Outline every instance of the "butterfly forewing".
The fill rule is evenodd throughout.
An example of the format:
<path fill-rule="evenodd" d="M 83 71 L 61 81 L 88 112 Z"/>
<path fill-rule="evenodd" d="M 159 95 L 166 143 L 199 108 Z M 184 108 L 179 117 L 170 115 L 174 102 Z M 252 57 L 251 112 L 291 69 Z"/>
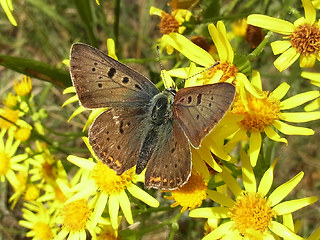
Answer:
<path fill-rule="evenodd" d="M 93 123 L 89 131 L 89 142 L 98 158 L 119 174 L 121 174 L 136 165 L 137 159 L 142 142 L 145 137 L 144 129 L 146 129 L 147 125 L 145 111 L 141 108 L 115 109 L 111 108 L 99 115 Z"/>
<path fill-rule="evenodd" d="M 187 139 L 181 128 L 177 122 L 174 120 L 171 122 L 164 124 L 160 127 L 161 137 L 158 141 L 155 149 L 147 166 L 145 177 L 145 187 L 149 188 L 153 188 L 165 190 L 172 190 L 177 188 L 185 184 L 189 177 L 191 172 L 191 156 L 190 147 Z"/>
<path fill-rule="evenodd" d="M 173 112 L 175 117 L 184 131 L 191 143 L 195 147 L 199 147 L 202 139 L 205 137 L 220 120 L 224 115 L 231 105 L 235 95 L 235 88 L 232 84 L 226 83 L 217 83 L 208 85 L 184 88 L 179 90 L 176 94 L 173 108 Z"/>
<path fill-rule="evenodd" d="M 155 85 L 152 82 L 142 75 L 134 70 L 115 60 L 99 50 L 90 46 L 81 43 L 72 45 L 70 56 L 70 71 L 72 80 L 77 94 L 82 105 L 87 108 L 116 107 L 128 107 L 143 106 L 150 101 L 151 98 L 159 92 Z"/>

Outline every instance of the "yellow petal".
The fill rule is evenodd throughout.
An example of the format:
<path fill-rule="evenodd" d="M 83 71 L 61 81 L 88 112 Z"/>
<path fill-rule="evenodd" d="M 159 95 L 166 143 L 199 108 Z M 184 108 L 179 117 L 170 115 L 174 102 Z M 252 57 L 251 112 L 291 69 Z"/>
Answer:
<path fill-rule="evenodd" d="M 222 35 L 214 25 L 215 24 L 209 24 L 208 29 L 211 37 L 215 45 L 218 52 L 219 58 L 221 62 L 227 62 L 228 56 L 228 50 L 226 46 L 224 44 L 224 40 Z"/>
<path fill-rule="evenodd" d="M 231 234 L 233 234 L 232 230 L 234 227 L 234 223 L 233 221 L 229 221 L 227 222 L 222 224 L 207 235 L 203 238 L 201 239 L 204 240 L 221 239 L 230 239 L 237 240 L 239 239 L 235 239 L 233 235 L 232 237 Z M 227 234 L 229 236 L 230 234 L 230 238 L 223 238 L 222 237 Z M 239 234 L 238 235 L 239 237 Z"/>
<path fill-rule="evenodd" d="M 132 213 L 131 208 L 130 201 L 125 191 L 121 191 L 119 195 L 119 203 L 123 213 L 126 219 L 129 224 L 133 224 L 134 222 L 132 217 Z"/>
<path fill-rule="evenodd" d="M 300 54 L 293 48 L 290 48 L 287 50 L 278 57 L 274 62 L 274 66 L 281 72 L 286 69 L 290 66 L 299 58 Z"/>
<path fill-rule="evenodd" d="M 312 204 L 318 200 L 318 197 L 314 197 L 307 197 L 305 198 L 292 200 L 280 203 L 274 207 L 273 206 L 273 210 L 278 214 L 276 215 L 283 215 L 285 214 L 292 213 L 302 208 Z"/>
<path fill-rule="evenodd" d="M 170 75 L 169 75 L 167 71 L 163 70 L 162 69 L 161 74 L 162 79 L 165 89 L 172 88 L 176 87 L 175 86 L 175 84 Z"/>
<path fill-rule="evenodd" d="M 225 207 L 206 207 L 204 208 L 200 208 L 190 211 L 189 216 L 189 217 L 200 218 L 224 218 L 228 217 L 229 211 L 229 209 Z"/>
<path fill-rule="evenodd" d="M 283 83 L 279 85 L 274 91 L 270 93 L 270 97 L 280 100 L 284 97 L 290 88 L 290 85 L 286 83 Z"/>
<path fill-rule="evenodd" d="M 315 100 L 306 106 L 305 106 L 304 110 L 307 111 L 313 111 L 320 108 L 320 98 L 319 98 Z"/>
<path fill-rule="evenodd" d="M 249 151 L 248 151 L 250 158 L 250 162 L 253 167 L 255 167 L 260 151 L 261 145 L 261 136 L 260 132 L 256 131 L 252 131 L 251 134 L 249 141 Z"/>
<path fill-rule="evenodd" d="M 218 21 L 217 24 L 217 28 L 220 34 L 220 35 L 223 45 L 227 52 L 227 57 L 226 61 L 229 63 L 233 63 L 234 57 L 234 53 L 231 45 L 227 37 L 227 34 L 225 26 L 223 22 L 222 21 Z M 217 51 L 219 52 L 219 50 L 217 47 Z"/>
<path fill-rule="evenodd" d="M 144 202 L 150 206 L 153 207 L 157 207 L 159 206 L 159 202 L 154 198 L 146 192 L 134 184 L 131 184 L 127 189 L 130 193 L 131 194 L 136 198 Z"/>
<path fill-rule="evenodd" d="M 257 14 L 253 14 L 248 16 L 247 20 L 247 24 L 260 27 L 265 28 L 274 32 L 281 33 L 279 34 L 289 35 L 293 32 L 295 28 L 293 24 L 287 21 L 271 17 L 265 15 Z"/>
<path fill-rule="evenodd" d="M 4 11 L 7 16 L 7 17 L 13 26 L 17 26 L 17 23 L 15 19 L 12 14 L 13 9 L 12 2 L 11 0 L 7 1 L 9 0 L 1 0 L 0 3 Z"/>
<path fill-rule="evenodd" d="M 211 55 L 203 49 L 190 41 L 190 40 L 180 34 L 176 33 L 170 33 L 170 35 L 163 35 L 162 40 L 173 47 L 178 51 L 180 52 L 190 60 L 202 66 L 208 67 L 215 63 L 215 62 Z"/>
<path fill-rule="evenodd" d="M 273 42 L 270 44 L 274 55 L 277 55 L 284 52 L 290 47 L 291 47 L 291 45 L 290 41 L 284 40 L 281 40 Z"/>
<path fill-rule="evenodd" d="M 230 173 L 225 167 L 221 166 L 222 170 L 219 174 L 224 181 L 227 185 L 228 187 L 234 195 L 236 197 L 240 195 L 242 191 L 241 187 L 239 185 L 232 175 Z"/>
<path fill-rule="evenodd" d="M 96 163 L 93 162 L 85 158 L 78 157 L 73 155 L 69 155 L 67 158 L 68 161 L 81 168 L 87 169 L 88 170 L 92 170 L 96 164 Z"/>
<path fill-rule="evenodd" d="M 311 1 L 309 0 L 302 0 L 302 2 L 305 12 L 305 18 L 308 24 L 309 22 L 310 26 L 311 24 L 312 26 L 316 19 L 316 10 Z"/>
<path fill-rule="evenodd" d="M 158 8 L 151 6 L 149 12 L 150 15 L 156 15 L 161 17 L 161 16 L 164 11 Z"/>
<path fill-rule="evenodd" d="M 75 93 L 75 89 L 72 85 L 71 87 L 68 87 L 64 89 L 63 94 L 74 93 Z"/>
<path fill-rule="evenodd" d="M 75 95 L 69 98 L 63 103 L 62 107 L 63 107 L 71 103 L 79 101 L 79 99 L 77 95 Z M 72 90 L 72 88 L 67 88 L 69 89 L 68 90 Z M 81 108 L 86 109 L 84 107 Z M 68 93 L 67 91 L 65 92 Z M 67 90 L 67 89 L 64 89 L 66 90 Z"/>
<path fill-rule="evenodd" d="M 99 220 L 102 215 L 103 212 L 106 207 L 107 202 L 108 198 L 108 194 L 107 196 L 104 192 L 101 192 L 98 197 L 97 202 L 96 202 L 94 211 L 92 215 L 93 217 L 90 219 L 92 220 L 91 227 L 94 228 L 95 228 Z"/>
<path fill-rule="evenodd" d="M 282 113 L 281 115 L 281 119 L 290 122 L 298 123 L 302 122 L 306 122 L 315 120 L 320 119 L 320 111 L 316 111 L 318 112 L 294 112 Z"/>
<path fill-rule="evenodd" d="M 310 80 L 317 81 L 315 82 L 320 82 L 320 73 L 312 72 L 307 72 L 303 71 L 301 74 L 301 76 Z"/>
<path fill-rule="evenodd" d="M 295 240 L 303 240 L 303 238 L 299 236 L 294 233 L 289 229 L 280 223 L 279 223 L 275 221 L 271 221 L 269 225 L 269 229 L 274 233 L 279 236 L 286 239 Z"/>
<path fill-rule="evenodd" d="M 113 39 L 112 38 L 108 38 L 107 40 L 107 44 L 108 56 L 112 57 L 113 59 L 118 60 L 118 59 L 115 52 L 115 44 Z"/>
<path fill-rule="evenodd" d="M 319 227 L 306 239 L 309 240 L 319 240 L 320 232 L 320 227 Z M 319 8 L 320 6 L 320 0 L 319 2 Z"/>
<path fill-rule="evenodd" d="M 310 91 L 302 93 L 293 96 L 285 100 L 280 103 L 280 109 L 283 110 L 290 109 L 301 105 L 307 102 L 317 98 L 320 96 L 320 92 L 318 91 Z"/>
<path fill-rule="evenodd" d="M 205 162 L 202 160 L 197 151 L 193 148 L 191 148 L 192 158 L 192 168 L 204 178 L 204 180 L 208 182 L 210 179 L 211 174 L 210 173 Z"/>
<path fill-rule="evenodd" d="M 296 186 L 301 180 L 304 174 L 305 173 L 301 172 L 287 182 L 281 185 L 274 190 L 270 195 L 268 199 L 268 202 L 272 205 L 270 206 L 274 206 L 284 199 Z"/>
<path fill-rule="evenodd" d="M 87 110 L 87 109 L 82 106 L 79 106 L 71 115 L 68 119 L 67 121 L 69 122 L 75 117 L 83 112 Z M 68 101 L 68 100 L 64 103 L 68 104 L 71 102 L 67 103 L 66 102 Z M 71 98 L 69 98 L 70 101 Z"/>
<path fill-rule="evenodd" d="M 252 72 L 252 76 L 251 83 L 254 87 L 260 91 L 262 91 L 262 84 L 260 75 L 259 71 L 253 70 Z"/>
<path fill-rule="evenodd" d="M 273 124 L 273 126 L 279 130 L 281 132 L 287 135 L 313 135 L 314 133 L 315 132 L 311 129 L 302 127 L 293 126 L 285 123 L 278 120 L 275 120 Z"/>
<path fill-rule="evenodd" d="M 243 183 L 246 190 L 246 191 L 254 193 L 256 192 L 256 182 L 254 173 L 248 157 L 242 149 L 240 149 L 240 157 L 242 164 L 242 173 Z"/>
<path fill-rule="evenodd" d="M 227 207 L 229 208 L 233 207 L 235 202 L 229 197 L 219 192 L 212 190 L 207 190 L 208 197 L 214 201 L 215 202 L 225 207 Z"/>
<path fill-rule="evenodd" d="M 274 141 L 278 142 L 282 142 L 286 144 L 287 145 L 288 145 L 288 141 L 284 138 L 282 138 L 272 129 L 273 128 L 269 126 L 265 126 L 264 129 L 264 131 L 269 138 Z"/>
<path fill-rule="evenodd" d="M 300 60 L 300 67 L 305 68 L 312 68 L 314 65 L 316 61 L 316 59 L 317 59 L 315 54 L 308 54 L 310 55 L 305 56 L 307 55 L 301 55 Z"/>
<path fill-rule="evenodd" d="M 263 95 L 262 95 L 260 90 L 255 88 L 252 84 L 243 73 L 237 73 L 236 76 L 237 81 L 240 82 L 241 82 L 246 90 L 254 96 L 259 99 L 263 98 Z"/>
<path fill-rule="evenodd" d="M 108 206 L 109 212 L 111 223 L 113 229 L 118 229 L 119 223 L 118 215 L 119 209 L 119 204 L 118 195 L 112 194 L 111 194 L 109 198 L 109 202 Z"/>
<path fill-rule="evenodd" d="M 262 196 L 266 196 L 268 192 L 269 192 L 273 182 L 273 178 L 274 168 L 277 162 L 277 158 L 264 174 L 262 178 L 261 179 L 258 189 L 258 193 L 262 194 Z"/>

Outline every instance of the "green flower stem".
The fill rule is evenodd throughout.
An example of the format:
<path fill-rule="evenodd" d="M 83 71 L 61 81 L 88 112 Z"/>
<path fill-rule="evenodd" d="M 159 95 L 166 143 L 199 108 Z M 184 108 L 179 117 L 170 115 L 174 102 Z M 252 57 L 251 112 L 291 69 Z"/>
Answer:
<path fill-rule="evenodd" d="M 268 43 L 270 38 L 273 34 L 273 32 L 269 31 L 265 36 L 263 40 L 248 56 L 248 60 L 251 61 L 256 57 L 260 55 L 264 48 Z"/>

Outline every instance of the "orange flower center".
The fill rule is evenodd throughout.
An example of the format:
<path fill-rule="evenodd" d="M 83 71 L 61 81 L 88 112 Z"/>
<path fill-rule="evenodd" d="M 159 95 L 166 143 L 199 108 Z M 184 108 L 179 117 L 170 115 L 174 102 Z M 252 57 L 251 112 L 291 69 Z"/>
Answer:
<path fill-rule="evenodd" d="M 223 74 L 219 82 L 224 82 L 230 78 L 232 77 L 235 78 L 235 77 L 238 72 L 238 68 L 234 65 L 231 63 L 223 62 L 225 63 L 221 63 L 214 67 L 209 69 L 203 73 L 204 78 L 209 80 L 210 79 L 213 77 L 218 70 L 222 70 L 223 72 Z"/>
<path fill-rule="evenodd" d="M 318 25 L 317 24 L 311 25 L 306 23 L 306 24 L 298 26 L 295 30 L 290 36 L 290 40 L 292 45 L 301 55 L 318 54 L 320 50 L 320 29 Z"/>
<path fill-rule="evenodd" d="M 280 104 L 279 100 L 272 98 L 268 97 L 268 92 L 264 92 L 265 98 L 259 99 L 251 95 L 247 95 L 247 108 L 242 99 L 238 96 L 233 106 L 232 113 L 244 115 L 245 117 L 241 122 L 244 128 L 245 128 L 249 131 L 258 131 L 263 132 L 265 126 L 270 126 L 275 120 L 279 119 L 281 115 L 280 108 Z"/>
<path fill-rule="evenodd" d="M 251 193 L 245 192 L 240 196 L 236 200 L 235 204 L 230 210 L 231 218 L 235 223 L 236 228 L 241 234 L 245 236 L 247 229 L 254 229 L 262 233 L 263 233 L 267 230 L 269 225 L 272 218 L 276 216 L 276 214 L 267 201 L 268 200 L 257 193 Z"/>
<path fill-rule="evenodd" d="M 161 14 L 161 20 L 159 24 L 160 32 L 163 34 L 168 34 L 172 32 L 178 32 L 179 27 L 180 25 L 178 21 L 177 21 L 175 17 L 167 13 L 163 12 Z"/>

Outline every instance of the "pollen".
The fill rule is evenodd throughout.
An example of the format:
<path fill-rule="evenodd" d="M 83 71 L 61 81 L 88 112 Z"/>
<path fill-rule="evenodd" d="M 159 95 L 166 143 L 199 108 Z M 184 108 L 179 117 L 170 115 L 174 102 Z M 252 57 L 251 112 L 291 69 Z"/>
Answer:
<path fill-rule="evenodd" d="M 162 12 L 161 15 L 161 20 L 158 26 L 160 28 L 160 32 L 163 34 L 168 34 L 172 32 L 178 32 L 180 25 L 176 18 L 174 16 L 164 12 Z"/>
<path fill-rule="evenodd" d="M 13 110 L 7 107 L 4 107 L 1 112 L 0 115 L 0 128 L 8 128 L 12 126 L 18 121 L 19 117 L 19 111 Z"/>
<path fill-rule="evenodd" d="M 318 55 L 320 50 L 320 29 L 317 23 L 311 26 L 311 25 L 306 23 L 306 24 L 298 26 L 295 30 L 290 36 L 291 45 L 296 49 L 296 51 L 302 55 L 307 56 L 311 54 L 315 54 Z"/>
<path fill-rule="evenodd" d="M 42 164 L 43 176 L 44 178 L 50 181 L 50 179 L 54 179 L 54 168 L 51 163 L 50 163 L 46 161 Z"/>
<path fill-rule="evenodd" d="M 38 222 L 34 224 L 33 229 L 35 233 L 35 239 L 48 240 L 53 239 L 53 234 L 49 225 L 45 223 L 41 222 Z"/>
<path fill-rule="evenodd" d="M 176 201 L 176 202 L 171 205 L 171 207 L 175 207 L 181 205 L 182 207 L 181 212 L 183 212 L 187 210 L 187 209 L 192 210 L 202 205 L 202 201 L 206 199 L 207 197 L 206 191 L 207 189 L 207 185 L 201 176 L 197 174 L 192 174 L 186 184 L 176 190 L 173 190 L 171 196 L 165 196 L 166 199 L 172 199 Z"/>
<path fill-rule="evenodd" d="M 107 194 L 118 193 L 126 189 L 132 184 L 132 180 L 134 176 L 134 172 L 133 169 L 129 170 L 124 173 L 120 175 L 117 175 L 115 171 L 111 169 L 106 165 L 99 161 L 95 166 L 93 170 L 92 171 L 92 177 L 95 181 L 100 190 L 104 191 Z"/>
<path fill-rule="evenodd" d="M 2 151 L 1 153 L 0 151 L 0 176 L 6 175 L 6 174 L 10 168 L 11 167 L 10 160 L 11 160 L 8 154 Z"/>
<path fill-rule="evenodd" d="M 19 81 L 16 81 L 14 84 L 14 89 L 17 95 L 20 96 L 25 96 L 29 95 L 32 89 L 32 86 L 30 77 L 26 76 L 24 76 L 19 83 Z"/>
<path fill-rule="evenodd" d="M 262 197 L 259 193 L 251 193 L 245 192 L 240 196 L 236 200 L 235 204 L 230 210 L 231 216 L 231 220 L 235 221 L 235 226 L 238 231 L 243 235 L 245 235 L 247 229 L 253 229 L 263 233 L 267 230 L 272 218 L 276 216 L 276 214 L 271 207 L 266 198 Z"/>
<path fill-rule="evenodd" d="M 87 201 L 83 200 L 77 200 L 79 201 L 72 202 L 64 206 L 63 211 L 62 209 L 63 223 L 63 228 L 64 228 L 68 231 L 78 231 L 86 229 L 86 225 L 89 219 L 91 212 L 88 206 Z"/>
<path fill-rule="evenodd" d="M 223 72 L 223 74 L 219 82 L 224 82 L 230 78 L 235 78 L 237 73 L 238 73 L 238 69 L 235 65 L 225 62 L 223 63 L 221 63 L 214 67 L 209 69 L 203 73 L 205 79 L 210 79 L 215 75 L 218 70 L 222 70 Z"/>
<path fill-rule="evenodd" d="M 260 132 L 264 131 L 264 127 L 272 125 L 275 120 L 280 119 L 281 115 L 280 108 L 280 101 L 276 99 L 272 98 L 268 96 L 268 92 L 264 92 L 264 98 L 258 99 L 251 95 L 247 95 L 247 109 L 239 96 L 236 99 L 233 106 L 232 113 L 244 115 L 245 116 L 241 123 L 248 131 L 260 131 Z"/>

